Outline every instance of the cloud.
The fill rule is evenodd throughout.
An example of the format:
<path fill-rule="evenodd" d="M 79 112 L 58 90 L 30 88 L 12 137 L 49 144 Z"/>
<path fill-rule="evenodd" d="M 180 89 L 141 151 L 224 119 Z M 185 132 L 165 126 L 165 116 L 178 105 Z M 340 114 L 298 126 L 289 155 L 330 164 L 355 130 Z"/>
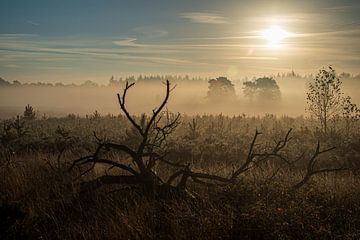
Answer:
<path fill-rule="evenodd" d="M 38 35 L 36 34 L 29 34 L 18 33 L 14 34 L 0 34 L 0 40 L 13 39 L 18 39 L 29 38 L 38 37 Z"/>
<path fill-rule="evenodd" d="M 277 60 L 280 58 L 276 57 L 269 57 L 257 56 L 253 57 L 249 56 L 244 56 L 246 57 L 231 57 L 227 59 L 232 60 Z"/>
<path fill-rule="evenodd" d="M 164 37 L 168 35 L 168 32 L 164 30 L 155 28 L 154 27 L 146 26 L 141 26 L 143 27 L 138 27 L 133 29 L 134 32 L 143 37 L 154 39 L 155 38 L 160 38 Z"/>
<path fill-rule="evenodd" d="M 27 23 L 34 26 L 39 26 L 40 24 L 36 22 L 31 20 L 27 20 L 26 23 Z"/>
<path fill-rule="evenodd" d="M 180 18 L 188 19 L 192 22 L 197 23 L 216 24 L 227 24 L 229 23 L 229 19 L 217 13 L 203 12 L 188 12 L 186 13 L 182 13 L 180 14 Z"/>
<path fill-rule="evenodd" d="M 324 8 L 325 10 L 335 12 L 343 12 L 352 11 L 357 9 L 360 8 L 360 5 L 338 5 L 340 6 L 328 7 Z"/>
<path fill-rule="evenodd" d="M 194 37 L 182 38 L 178 40 L 196 41 L 213 40 L 234 40 L 251 39 L 259 39 L 264 38 L 260 35 L 259 35 L 251 34 L 253 35 L 247 34 L 249 35 L 245 35 L 239 36 L 241 35 L 235 36 L 228 36 L 210 37 L 198 37 L 192 38 Z"/>
<path fill-rule="evenodd" d="M 135 41 L 138 39 L 134 38 L 129 38 L 125 39 L 114 41 L 112 43 L 118 46 L 125 47 L 143 47 L 143 45 L 135 43 Z"/>
<path fill-rule="evenodd" d="M 252 63 L 277 64 L 296 58 L 301 59 L 310 58 L 320 60 L 334 56 L 343 61 L 359 61 L 358 52 L 355 41 L 360 29 L 355 28 L 351 30 L 320 32 L 296 33 L 284 43 L 284 51 L 273 52 L 259 37 L 255 32 L 244 32 L 226 36 L 214 37 L 184 38 L 167 40 L 163 39 L 148 41 L 140 36 L 119 38 L 109 37 L 102 39 L 64 38 L 51 39 L 24 34 L 0 34 L 0 67 L 6 67 L 10 72 L 12 66 L 15 73 L 15 64 L 22 68 L 41 67 L 66 67 L 81 68 L 86 65 L 94 64 L 110 66 L 127 65 L 131 64 L 140 66 L 163 67 L 168 65 L 170 69 L 177 69 L 203 68 L 224 67 L 248 62 Z M 253 54 L 248 54 L 250 48 L 257 50 Z M 15 39 L 2 39 L 4 38 L 17 38 Z"/>
<path fill-rule="evenodd" d="M 13 64 L 7 64 L 9 65 L 5 65 L 5 67 L 10 68 L 19 68 L 19 65 Z"/>
<path fill-rule="evenodd" d="M 267 16 L 256 16 L 247 18 L 247 20 L 251 22 L 264 23 L 280 24 L 281 23 L 307 23 L 320 20 L 324 18 L 324 14 L 318 13 L 292 13 L 290 14 L 273 15 Z"/>
<path fill-rule="evenodd" d="M 123 52 L 112 49 L 102 48 L 66 48 L 44 47 L 41 46 L 41 42 L 7 42 L 9 43 L 2 42 L 0 45 L 0 53 L 6 56 L 8 55 L 12 56 L 18 54 L 22 55 L 18 60 L 24 60 L 28 58 L 32 59 L 31 65 L 44 60 L 49 63 L 51 62 L 59 64 L 59 62 L 56 56 L 68 56 L 66 57 L 74 56 L 71 58 L 63 59 L 63 62 L 74 60 L 81 58 L 86 58 L 90 56 L 94 58 L 113 61 L 114 60 L 134 61 L 141 62 L 151 62 L 160 64 L 183 65 L 190 65 L 194 62 L 188 60 L 170 56 L 166 57 L 154 56 L 148 56 L 147 54 L 141 55 L 130 55 Z M 113 42 L 119 46 L 128 47 L 136 46 L 135 38 L 130 38 Z M 138 45 L 142 47 L 144 45 Z M 52 61 L 51 58 L 55 58 Z"/>
<path fill-rule="evenodd" d="M 355 28 L 353 29 L 340 30 L 328 31 L 321 32 L 303 33 L 299 33 L 293 34 L 293 37 L 314 37 L 323 36 L 332 37 L 330 36 L 336 37 L 336 36 L 344 38 L 349 37 L 347 38 L 352 38 L 357 35 L 360 34 L 360 28 Z"/>

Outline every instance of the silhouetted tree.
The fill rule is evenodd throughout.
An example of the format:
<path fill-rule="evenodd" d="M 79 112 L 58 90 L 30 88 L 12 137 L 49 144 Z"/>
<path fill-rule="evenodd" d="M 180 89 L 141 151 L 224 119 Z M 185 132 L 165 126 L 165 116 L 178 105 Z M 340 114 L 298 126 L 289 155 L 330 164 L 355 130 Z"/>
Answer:
<path fill-rule="evenodd" d="M 114 78 L 114 76 L 111 76 L 110 80 L 109 81 L 109 86 L 113 86 L 117 84 L 117 82 Z"/>
<path fill-rule="evenodd" d="M 7 81 L 0 77 L 0 86 L 10 86 L 11 85 L 10 82 Z"/>
<path fill-rule="evenodd" d="M 36 115 L 36 114 L 32 106 L 28 104 L 27 103 L 27 107 L 26 105 L 25 108 L 23 115 L 24 119 L 31 120 L 35 119 Z"/>
<path fill-rule="evenodd" d="M 79 85 L 82 87 L 98 87 L 98 84 L 90 80 L 85 81 L 83 84 Z"/>
<path fill-rule="evenodd" d="M 110 78 L 108 86 L 113 87 L 120 87 L 122 84 L 122 80 L 121 78 L 118 80 L 115 79 L 114 76 L 110 76 L 112 77 Z"/>
<path fill-rule="evenodd" d="M 243 83 L 244 86 L 243 91 L 245 96 L 249 98 L 251 102 L 252 102 L 256 93 L 257 87 L 255 82 L 251 81 L 247 81 Z"/>
<path fill-rule="evenodd" d="M 314 116 L 319 122 L 322 130 L 326 135 L 328 128 L 328 123 L 336 117 L 340 115 L 343 110 L 343 99 L 341 89 L 342 82 L 337 76 L 335 71 L 330 65 L 327 70 L 324 68 L 319 71 L 314 80 L 314 81 L 309 84 L 307 95 L 308 110 L 312 116 Z"/>
<path fill-rule="evenodd" d="M 22 85 L 20 81 L 16 80 L 13 81 L 13 86 L 21 86 Z"/>
<path fill-rule="evenodd" d="M 208 99 L 215 102 L 227 100 L 234 100 L 236 96 L 235 91 L 234 84 L 233 86 L 232 82 L 225 77 L 217 77 L 219 78 L 208 80 L 209 85 L 209 89 L 207 95 Z"/>
<path fill-rule="evenodd" d="M 58 82 L 56 84 L 55 82 L 55 87 L 63 87 L 66 85 L 62 84 L 64 83 Z"/>
<path fill-rule="evenodd" d="M 262 101 L 263 99 L 270 100 L 277 100 L 280 98 L 281 94 L 280 89 L 276 81 L 276 80 L 271 77 L 263 77 L 257 79 L 253 81 L 247 81 L 243 83 L 244 87 L 243 90 L 246 97 L 250 98 L 251 102 L 255 96 L 261 99 Z"/>
<path fill-rule="evenodd" d="M 360 120 L 360 110 L 357 106 L 357 105 L 353 103 L 350 96 L 348 96 L 344 98 L 343 103 L 343 110 L 342 114 L 345 121 L 345 130 L 347 134 L 349 133 L 355 123 Z"/>

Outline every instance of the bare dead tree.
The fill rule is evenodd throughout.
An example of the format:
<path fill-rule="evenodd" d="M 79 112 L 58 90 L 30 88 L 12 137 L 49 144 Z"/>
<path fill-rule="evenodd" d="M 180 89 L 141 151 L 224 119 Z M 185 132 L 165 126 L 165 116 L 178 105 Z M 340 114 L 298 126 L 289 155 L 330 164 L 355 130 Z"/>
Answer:
<path fill-rule="evenodd" d="M 306 171 L 301 181 L 296 184 L 292 186 L 291 191 L 295 191 L 297 190 L 309 182 L 309 181 L 314 175 L 324 173 L 334 172 L 347 170 L 349 169 L 345 167 L 331 168 L 316 168 L 318 161 L 320 155 L 331 151 L 335 149 L 337 147 L 334 147 L 328 148 L 324 150 L 320 150 L 321 146 L 320 147 L 320 143 L 318 140 L 317 146 L 314 153 L 309 160 L 307 164 Z"/>
<path fill-rule="evenodd" d="M 93 154 L 78 159 L 73 162 L 73 167 L 91 163 L 91 167 L 81 174 L 83 175 L 92 170 L 97 163 L 108 165 L 112 168 L 117 168 L 126 172 L 126 175 L 107 176 L 102 176 L 85 184 L 88 187 L 95 188 L 104 184 L 135 184 L 140 185 L 149 192 L 157 192 L 163 182 L 154 172 L 153 169 L 157 162 L 161 158 L 161 154 L 157 150 L 162 148 L 167 136 L 175 129 L 180 122 L 180 114 L 175 115 L 163 110 L 168 101 L 171 90 L 169 81 L 166 81 L 166 95 L 159 107 L 153 110 L 151 117 L 143 124 L 137 123 L 135 119 L 128 111 L 126 107 L 126 98 L 128 91 L 135 83 L 129 84 L 127 82 L 122 95 L 117 94 L 120 108 L 134 128 L 135 128 L 141 137 L 141 140 L 136 149 L 133 149 L 126 145 L 105 141 L 96 137 L 99 145 Z M 110 150 L 123 152 L 130 157 L 135 165 L 135 167 L 100 157 L 104 151 L 112 151 Z M 160 123 L 165 122 L 164 125 Z"/>

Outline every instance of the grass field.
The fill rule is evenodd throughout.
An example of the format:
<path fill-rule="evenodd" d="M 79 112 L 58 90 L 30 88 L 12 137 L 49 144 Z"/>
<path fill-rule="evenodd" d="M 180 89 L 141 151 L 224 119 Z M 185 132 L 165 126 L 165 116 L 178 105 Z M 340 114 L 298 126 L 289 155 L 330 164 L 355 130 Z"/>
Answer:
<path fill-rule="evenodd" d="M 358 125 L 353 126 L 351 133 L 334 129 L 326 139 L 317 131 L 313 120 L 302 118 L 278 117 L 271 115 L 260 117 L 209 115 L 189 117 L 182 115 L 180 124 L 168 138 L 164 149 L 167 160 L 179 163 L 189 163 L 194 171 L 227 177 L 245 160 L 256 129 L 261 132 L 254 147 L 256 151 L 271 149 L 292 127 L 291 138 L 281 153 L 291 164 L 272 158 L 241 174 L 235 183 L 227 184 L 200 184 L 189 180 L 185 195 L 162 198 L 145 194 L 141 188 L 118 184 L 106 185 L 94 190 L 85 191 L 80 188 L 82 183 L 102 175 L 123 173 L 100 164 L 83 176 L 84 167 L 70 168 L 74 160 L 93 152 L 97 144 L 93 132 L 111 141 L 135 146 L 138 140 L 125 116 L 91 116 L 84 118 L 71 115 L 64 118 L 50 118 L 34 120 L 19 120 L 21 127 L 15 128 L 16 124 L 6 131 L 4 126 L 1 134 L 1 215 L 2 221 L 1 238 L 8 239 L 165 239 L 173 238 L 182 239 L 358 239 L 360 234 L 359 221 L 360 217 L 358 163 L 360 150 Z M 292 191 L 292 186 L 302 180 L 309 160 L 316 149 L 318 138 L 323 149 L 334 146 L 338 147 L 318 157 L 316 168 L 347 167 L 342 171 L 316 174 L 301 188 Z M 106 156 L 116 161 L 132 164 L 122 153 L 112 152 Z M 167 176 L 172 171 L 171 166 L 160 164 L 156 169 L 158 176 Z M 17 121 L 13 119 L 0 122 L 6 126 Z"/>

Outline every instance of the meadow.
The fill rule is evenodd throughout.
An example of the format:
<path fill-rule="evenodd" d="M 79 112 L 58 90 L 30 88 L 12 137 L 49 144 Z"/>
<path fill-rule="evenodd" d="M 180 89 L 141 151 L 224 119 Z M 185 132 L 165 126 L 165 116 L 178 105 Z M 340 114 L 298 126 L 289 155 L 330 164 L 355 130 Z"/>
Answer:
<path fill-rule="evenodd" d="M 188 164 L 193 171 L 224 177 L 230 176 L 247 158 L 255 132 L 260 132 L 252 151 L 260 153 L 270 152 L 286 135 L 291 127 L 290 136 L 284 147 L 278 152 L 283 158 L 269 157 L 266 161 L 260 162 L 238 176 L 235 182 L 223 184 L 206 181 L 198 182 L 189 179 L 186 189 L 186 194 L 159 196 L 144 193 L 144 189 L 132 185 L 116 184 L 105 185 L 95 189 L 82 189 L 83 183 L 104 175 L 119 174 L 125 172 L 99 163 L 89 170 L 84 166 L 73 167 L 73 161 L 92 153 L 98 145 L 99 139 L 135 147 L 140 138 L 125 115 L 101 115 L 96 112 L 86 117 L 72 115 L 57 118 L 47 117 L 29 120 L 20 117 L 1 121 L 1 200 L 1 239 L 186 239 L 358 239 L 360 234 L 359 175 L 359 124 L 355 124 L 347 132 L 341 122 L 324 137 L 312 118 L 268 115 L 256 117 L 241 115 L 234 116 L 216 115 L 180 116 L 180 123 L 167 138 L 162 150 L 166 159 L 178 164 Z M 316 150 L 318 140 L 321 149 L 336 148 L 317 156 L 315 169 L 335 168 L 340 170 L 315 174 L 299 188 L 294 188 L 306 175 L 308 165 Z M 110 152 L 105 155 L 117 162 L 127 162 L 128 166 L 135 166 L 123 153 Z M 169 176 L 172 166 L 159 163 L 154 171 L 159 176 Z M 142 121 L 139 115 L 135 120 Z"/>

